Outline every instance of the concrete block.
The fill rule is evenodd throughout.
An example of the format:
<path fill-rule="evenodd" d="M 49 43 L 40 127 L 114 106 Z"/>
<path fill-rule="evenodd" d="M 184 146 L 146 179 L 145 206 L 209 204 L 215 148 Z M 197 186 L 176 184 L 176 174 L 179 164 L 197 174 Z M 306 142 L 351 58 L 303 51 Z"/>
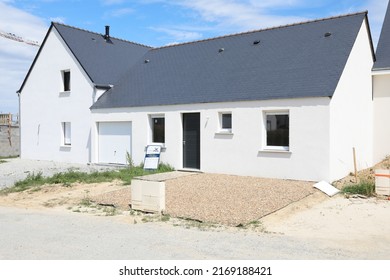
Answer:
<path fill-rule="evenodd" d="M 147 212 L 160 212 L 165 210 L 165 182 L 148 181 L 136 179 L 133 179 L 131 185 L 131 192 L 132 196 L 131 201 L 132 209 L 139 210 Z"/>

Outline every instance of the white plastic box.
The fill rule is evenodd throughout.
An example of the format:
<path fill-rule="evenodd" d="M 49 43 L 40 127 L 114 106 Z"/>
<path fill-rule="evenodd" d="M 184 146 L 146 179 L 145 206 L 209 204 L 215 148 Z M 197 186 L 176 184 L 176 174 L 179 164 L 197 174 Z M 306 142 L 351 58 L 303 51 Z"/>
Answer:
<path fill-rule="evenodd" d="M 147 212 L 162 212 L 165 208 L 165 183 L 163 182 L 150 181 L 135 179 L 133 179 L 131 183 L 131 201 L 132 209 L 139 210 Z"/>
<path fill-rule="evenodd" d="M 390 196 L 390 170 L 386 169 L 379 169 L 375 170 L 375 190 L 378 195 L 383 195 Z"/>

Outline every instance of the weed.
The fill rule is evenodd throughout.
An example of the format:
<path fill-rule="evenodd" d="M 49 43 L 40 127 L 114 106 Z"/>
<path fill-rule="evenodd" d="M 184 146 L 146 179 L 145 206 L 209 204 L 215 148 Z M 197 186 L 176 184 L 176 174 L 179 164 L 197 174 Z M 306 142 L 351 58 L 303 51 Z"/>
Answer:
<path fill-rule="evenodd" d="M 103 208 L 103 212 L 104 212 L 106 216 L 113 216 L 117 214 L 116 208 L 107 206 Z"/>
<path fill-rule="evenodd" d="M 35 174 L 33 173 L 28 175 L 26 179 L 16 182 L 13 187 L 0 190 L 0 194 L 6 195 L 7 193 L 21 192 L 35 186 L 41 186 L 45 184 L 61 184 L 69 187 L 73 183 L 79 182 L 82 183 L 94 183 L 111 182 L 115 180 L 119 180 L 123 182 L 124 185 L 130 185 L 132 179 L 137 176 L 173 171 L 174 169 L 170 166 L 166 164 L 160 164 L 158 170 L 152 171 L 146 171 L 140 166 L 134 166 L 130 169 L 123 169 L 99 172 L 93 172 L 91 173 L 81 172 L 70 168 L 67 172 L 61 172 L 49 177 L 43 177 L 41 172 Z"/>
<path fill-rule="evenodd" d="M 135 165 L 134 166 L 134 162 L 132 158 L 132 157 L 128 151 L 126 151 L 126 161 L 129 168 L 130 169 L 132 169 Z"/>
<path fill-rule="evenodd" d="M 88 198 L 84 197 L 80 202 L 79 205 L 85 207 L 90 207 L 92 204 L 91 200 Z"/>
<path fill-rule="evenodd" d="M 356 184 L 345 186 L 342 190 L 343 193 L 346 194 L 358 194 L 368 196 L 373 196 L 375 191 L 375 186 L 374 182 L 368 181 L 362 181 Z"/>
<path fill-rule="evenodd" d="M 162 222 L 168 222 L 170 219 L 170 215 L 162 215 L 160 219 Z"/>

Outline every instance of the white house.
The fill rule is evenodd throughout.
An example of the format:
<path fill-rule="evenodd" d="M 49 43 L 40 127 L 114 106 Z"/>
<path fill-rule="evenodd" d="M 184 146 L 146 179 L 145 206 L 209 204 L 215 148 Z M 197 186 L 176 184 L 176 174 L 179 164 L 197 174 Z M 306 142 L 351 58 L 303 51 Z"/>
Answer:
<path fill-rule="evenodd" d="M 162 146 L 161 160 L 179 169 L 230 174 L 291 179 L 332 181 L 341 178 L 353 170 L 352 148 L 356 148 L 358 169 L 366 168 L 390 154 L 390 131 L 387 125 L 383 128 L 384 119 L 389 119 L 390 97 L 387 89 L 390 85 L 390 68 L 371 73 L 375 59 L 367 16 L 364 12 L 232 35 L 165 47 L 153 48 L 110 37 L 108 27 L 103 35 L 56 23 L 52 24 L 38 53 L 20 89 L 21 131 L 21 158 L 87 163 L 126 163 L 126 152 L 130 153 L 135 163 L 143 162 L 146 145 L 157 144 Z"/>

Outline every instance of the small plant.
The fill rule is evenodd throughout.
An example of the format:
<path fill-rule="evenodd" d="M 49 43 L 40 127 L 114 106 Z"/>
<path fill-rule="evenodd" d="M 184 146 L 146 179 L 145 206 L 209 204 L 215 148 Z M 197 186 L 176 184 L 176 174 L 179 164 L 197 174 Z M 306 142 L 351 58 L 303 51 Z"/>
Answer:
<path fill-rule="evenodd" d="M 126 151 L 126 161 L 129 168 L 130 169 L 132 169 L 135 165 L 134 166 L 134 162 L 132 158 L 132 157 L 128 151 Z"/>
<path fill-rule="evenodd" d="M 370 181 L 362 181 L 356 184 L 345 186 L 342 190 L 343 193 L 346 194 L 357 194 L 367 196 L 369 197 L 374 195 L 375 191 L 375 183 Z"/>
<path fill-rule="evenodd" d="M 85 207 L 90 207 L 92 204 L 91 199 L 90 201 L 89 195 L 88 195 L 90 191 L 88 190 L 84 190 L 85 194 L 83 199 L 80 201 L 79 205 Z"/>
<path fill-rule="evenodd" d="M 88 198 L 84 198 L 80 201 L 79 205 L 85 207 L 90 207 L 92 204 L 91 200 Z"/>
<path fill-rule="evenodd" d="M 103 212 L 104 212 L 106 216 L 113 216 L 117 214 L 116 209 L 114 207 L 106 206 L 105 208 L 104 206 Z"/>
<path fill-rule="evenodd" d="M 168 222 L 170 219 L 170 215 L 162 215 L 160 219 L 162 222 Z"/>

